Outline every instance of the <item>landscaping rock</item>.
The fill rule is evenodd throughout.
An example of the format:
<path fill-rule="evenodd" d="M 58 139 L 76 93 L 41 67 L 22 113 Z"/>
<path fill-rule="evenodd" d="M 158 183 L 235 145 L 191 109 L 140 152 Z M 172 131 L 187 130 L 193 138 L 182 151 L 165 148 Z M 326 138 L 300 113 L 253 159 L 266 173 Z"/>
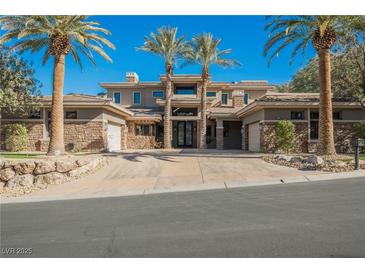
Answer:
<path fill-rule="evenodd" d="M 292 158 L 292 156 L 284 155 L 277 155 L 277 158 L 276 159 L 280 161 L 283 161 L 290 162 Z"/>
<path fill-rule="evenodd" d="M 79 167 L 83 166 L 89 163 L 90 161 L 91 160 L 84 158 L 80 158 L 82 159 L 78 159 L 76 162 Z"/>
<path fill-rule="evenodd" d="M 324 160 L 319 156 L 315 155 L 310 155 L 306 160 L 307 163 L 310 164 L 318 166 L 320 166 L 324 164 Z"/>
<path fill-rule="evenodd" d="M 53 185 L 62 183 L 66 181 L 67 180 L 67 176 L 64 174 L 56 172 L 52 172 L 45 174 L 36 176 L 35 181 L 35 186 L 39 187 L 43 185 L 47 185 L 51 184 Z"/>
<path fill-rule="evenodd" d="M 90 160 L 88 164 L 82 166 L 69 172 L 68 174 L 70 177 L 77 178 L 81 177 L 81 176 L 89 173 L 105 163 L 105 159 L 103 158 L 95 158 L 91 160 Z"/>
<path fill-rule="evenodd" d="M 56 164 L 56 171 L 63 173 L 67 172 L 74 169 L 78 167 L 77 163 L 75 161 L 71 160 L 63 160 L 61 161 L 57 161 Z"/>
<path fill-rule="evenodd" d="M 6 183 L 4 182 L 0 182 L 0 191 L 4 188 Z"/>
<path fill-rule="evenodd" d="M 290 161 L 290 162 L 295 164 L 298 163 L 298 164 L 303 162 L 304 161 L 304 157 L 300 156 L 293 156 Z"/>
<path fill-rule="evenodd" d="M 0 160 L 0 169 L 2 169 L 4 165 L 4 162 L 1 158 Z"/>
<path fill-rule="evenodd" d="M 34 176 L 30 174 L 27 174 L 23 175 L 16 175 L 15 177 L 8 181 L 6 187 L 10 187 L 11 188 L 19 186 L 24 186 L 28 187 L 33 185 L 34 180 Z"/>
<path fill-rule="evenodd" d="M 15 170 L 16 174 L 32 174 L 36 166 L 34 162 L 20 162 L 22 163 L 18 163 L 13 166 L 14 170 Z"/>
<path fill-rule="evenodd" d="M 6 181 L 4 182 L 8 181 L 14 177 L 16 173 L 15 172 L 11 167 L 7 167 L 7 168 L 0 170 L 0 180 L 2 181 Z"/>
<path fill-rule="evenodd" d="M 35 175 L 44 174 L 55 171 L 56 169 L 55 163 L 54 162 L 46 161 L 38 161 L 34 163 L 36 163 L 36 168 L 35 166 L 34 173 Z"/>

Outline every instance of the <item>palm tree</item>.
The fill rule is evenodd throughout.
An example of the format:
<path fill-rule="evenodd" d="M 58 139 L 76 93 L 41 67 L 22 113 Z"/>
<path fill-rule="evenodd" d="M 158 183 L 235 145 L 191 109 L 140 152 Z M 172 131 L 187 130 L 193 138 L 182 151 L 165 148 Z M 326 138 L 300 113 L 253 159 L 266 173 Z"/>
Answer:
<path fill-rule="evenodd" d="M 167 27 L 166 26 L 158 28 L 157 33 L 151 33 L 149 37 L 145 35 L 145 41 L 142 47 L 138 48 L 141 50 L 146 52 L 150 52 L 163 58 L 165 62 L 166 78 L 165 104 L 164 115 L 164 149 L 171 149 L 171 138 L 172 134 L 171 129 L 171 106 L 172 86 L 173 68 L 179 58 L 181 58 L 185 50 L 186 46 L 186 42 L 184 41 L 184 37 L 177 37 L 177 33 L 178 29 L 175 27 Z"/>
<path fill-rule="evenodd" d="M 216 40 L 211 33 L 205 33 L 194 36 L 192 39 L 184 54 L 184 56 L 188 63 L 196 63 L 202 65 L 202 82 L 201 105 L 201 125 L 200 144 L 200 148 L 206 148 L 206 126 L 207 122 L 206 117 L 206 101 L 207 87 L 209 80 L 209 69 L 210 65 L 215 64 L 219 65 L 223 67 L 228 67 L 240 64 L 235 59 L 226 59 L 222 56 L 231 53 L 231 49 L 219 50 L 218 47 L 223 39 L 217 38 Z"/>
<path fill-rule="evenodd" d="M 331 80 L 330 51 L 336 40 L 336 36 L 341 35 L 343 30 L 345 20 L 351 20 L 351 17 L 347 17 L 344 21 L 344 17 L 336 16 L 274 16 L 266 25 L 265 30 L 269 30 L 270 34 L 269 39 L 265 45 L 264 52 L 265 58 L 275 45 L 278 45 L 272 52 L 268 60 L 269 65 L 274 56 L 278 55 L 280 51 L 291 44 L 295 44 L 291 57 L 290 63 L 292 63 L 296 55 L 300 52 L 304 53 L 309 43 L 311 42 L 317 53 L 319 60 L 320 96 L 320 101 L 319 110 L 320 114 L 319 125 L 319 136 L 317 153 L 320 155 L 336 155 L 334 140 L 331 93 Z"/>
<path fill-rule="evenodd" d="M 111 58 L 107 55 L 103 49 L 103 44 L 115 50 L 114 45 L 109 41 L 100 35 L 101 33 L 109 35 L 109 31 L 100 27 L 98 22 L 87 20 L 88 16 L 4 16 L 0 18 L 0 23 L 6 32 L 0 39 L 0 45 L 16 38 L 16 43 L 11 47 L 21 53 L 29 49 L 32 53 L 45 49 L 43 64 L 52 56 L 54 61 L 53 74 L 53 82 L 52 105 L 51 116 L 50 141 L 48 151 L 48 155 L 59 155 L 65 153 L 64 145 L 63 114 L 63 92 L 66 56 L 70 53 L 73 57 L 74 61 L 82 67 L 81 61 L 79 53 L 85 54 L 94 66 L 95 64 L 92 53 L 94 51 L 110 62 L 112 62 Z"/>

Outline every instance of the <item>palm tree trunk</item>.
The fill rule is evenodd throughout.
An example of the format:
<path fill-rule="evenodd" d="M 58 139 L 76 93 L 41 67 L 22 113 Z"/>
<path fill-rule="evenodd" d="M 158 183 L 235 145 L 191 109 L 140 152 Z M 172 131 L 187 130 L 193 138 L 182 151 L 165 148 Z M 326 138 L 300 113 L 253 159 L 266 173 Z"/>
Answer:
<path fill-rule="evenodd" d="M 202 78 L 202 84 L 201 103 L 201 128 L 200 133 L 201 131 L 200 138 L 200 147 L 201 149 L 205 149 L 206 147 L 206 129 L 207 125 L 206 114 L 206 100 L 207 88 L 208 80 L 206 75 L 203 75 Z"/>
<path fill-rule="evenodd" d="M 53 76 L 53 90 L 52 99 L 51 118 L 50 137 L 50 141 L 48 151 L 48 155 L 60 155 L 65 153 L 64 146 L 64 121 L 63 98 L 64 75 L 65 71 L 65 55 L 55 56 Z"/>
<path fill-rule="evenodd" d="M 166 102 L 164 112 L 164 148 L 167 149 L 171 149 L 171 117 L 170 119 L 171 113 L 171 106 L 172 86 L 172 76 L 171 72 L 167 72 L 166 94 L 165 99 Z"/>
<path fill-rule="evenodd" d="M 321 49 L 318 51 L 319 59 L 319 67 L 320 89 L 320 95 L 319 118 L 319 127 L 318 154 L 321 155 L 334 155 L 336 154 L 334 142 L 333 121 L 333 113 L 331 95 L 331 77 L 330 54 L 330 49 Z"/>

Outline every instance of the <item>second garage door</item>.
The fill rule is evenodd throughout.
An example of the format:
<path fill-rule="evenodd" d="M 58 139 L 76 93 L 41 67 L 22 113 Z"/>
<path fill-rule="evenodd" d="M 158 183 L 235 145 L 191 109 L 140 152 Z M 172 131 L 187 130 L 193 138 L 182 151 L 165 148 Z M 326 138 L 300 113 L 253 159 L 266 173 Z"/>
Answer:
<path fill-rule="evenodd" d="M 117 151 L 121 150 L 121 126 L 119 125 L 108 123 L 107 133 L 108 141 L 108 151 Z"/>
<path fill-rule="evenodd" d="M 260 130 L 259 123 L 253 123 L 255 124 L 250 124 L 248 130 L 249 139 L 248 142 L 249 147 L 249 151 L 254 152 L 259 152 L 260 150 Z"/>

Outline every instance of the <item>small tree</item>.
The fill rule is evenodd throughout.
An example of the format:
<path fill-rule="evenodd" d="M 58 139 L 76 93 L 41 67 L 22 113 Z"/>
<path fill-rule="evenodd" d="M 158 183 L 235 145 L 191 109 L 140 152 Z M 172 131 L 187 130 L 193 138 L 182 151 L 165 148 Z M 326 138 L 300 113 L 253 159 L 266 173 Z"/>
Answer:
<path fill-rule="evenodd" d="M 362 123 L 358 123 L 354 125 L 354 132 L 356 136 L 360 138 L 365 139 L 365 124 L 363 121 Z"/>
<path fill-rule="evenodd" d="M 21 151 L 27 149 L 28 133 L 27 129 L 24 125 L 20 124 L 11 124 L 5 126 L 5 146 L 6 150 L 11 151 Z"/>
<path fill-rule="evenodd" d="M 294 135 L 295 128 L 294 124 L 290 121 L 284 120 L 283 121 L 279 121 L 275 123 L 275 143 L 277 150 L 282 151 L 286 153 L 288 153 L 293 150 L 295 143 L 295 133 Z"/>

